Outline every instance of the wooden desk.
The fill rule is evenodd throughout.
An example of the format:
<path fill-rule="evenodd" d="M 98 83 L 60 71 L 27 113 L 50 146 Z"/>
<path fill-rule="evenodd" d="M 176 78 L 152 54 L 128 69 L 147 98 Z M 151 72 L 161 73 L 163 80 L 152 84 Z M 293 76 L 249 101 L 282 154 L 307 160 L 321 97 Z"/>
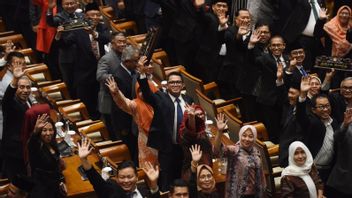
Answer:
<path fill-rule="evenodd" d="M 78 168 L 81 164 L 80 160 L 78 155 L 74 155 L 72 156 L 63 158 L 66 164 L 66 168 L 63 172 L 64 177 L 68 192 L 68 197 L 73 197 L 77 198 L 79 197 L 86 198 L 90 198 L 97 197 L 94 191 L 93 187 L 88 180 L 83 181 L 79 172 L 78 173 Z M 99 168 L 95 166 L 95 162 L 99 161 L 98 157 L 96 154 L 92 153 L 92 154 L 88 156 L 88 160 L 92 163 L 94 168 L 99 171 Z"/>

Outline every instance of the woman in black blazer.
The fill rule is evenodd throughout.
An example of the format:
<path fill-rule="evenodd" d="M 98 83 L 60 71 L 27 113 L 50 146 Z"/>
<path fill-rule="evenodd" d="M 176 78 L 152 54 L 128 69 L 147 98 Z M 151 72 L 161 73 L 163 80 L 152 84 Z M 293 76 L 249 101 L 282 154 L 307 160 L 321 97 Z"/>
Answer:
<path fill-rule="evenodd" d="M 28 143 L 29 159 L 31 168 L 31 172 L 32 176 L 36 183 L 36 184 L 31 194 L 32 197 L 41 198 L 57 198 L 66 196 L 66 188 L 63 179 L 62 170 L 64 166 L 63 162 L 60 158 L 60 154 L 57 146 L 56 139 L 56 129 L 52 120 L 48 116 L 47 114 L 43 114 L 37 119 L 33 134 L 32 134 Z"/>

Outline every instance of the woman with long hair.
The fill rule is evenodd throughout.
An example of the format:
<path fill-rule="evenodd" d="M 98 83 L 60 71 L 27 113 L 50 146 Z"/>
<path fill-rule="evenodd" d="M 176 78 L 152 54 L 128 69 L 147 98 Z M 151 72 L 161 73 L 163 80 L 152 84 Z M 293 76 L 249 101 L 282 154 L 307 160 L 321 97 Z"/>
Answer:
<path fill-rule="evenodd" d="M 61 159 L 56 140 L 56 129 L 54 126 L 54 122 L 49 118 L 47 114 L 41 114 L 37 119 L 33 134 L 31 136 L 28 143 L 29 158 L 31 169 L 31 174 L 36 184 L 34 188 L 31 193 L 31 197 L 42 198 L 56 198 L 65 197 L 67 192 L 65 184 L 63 183 L 64 179 L 62 173 L 63 168 L 64 170 L 64 164 Z"/>

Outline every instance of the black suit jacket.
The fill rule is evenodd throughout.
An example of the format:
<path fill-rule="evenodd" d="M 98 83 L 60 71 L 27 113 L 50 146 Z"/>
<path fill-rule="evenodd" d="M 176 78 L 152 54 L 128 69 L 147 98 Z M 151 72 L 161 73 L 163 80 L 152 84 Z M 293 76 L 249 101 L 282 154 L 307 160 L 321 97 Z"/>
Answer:
<path fill-rule="evenodd" d="M 74 80 L 74 84 L 87 84 L 98 83 L 96 80 L 96 74 L 98 61 L 95 56 L 92 49 L 91 42 L 90 38 L 88 33 L 83 30 L 77 31 L 72 31 L 74 41 L 76 44 L 77 50 L 77 54 L 80 56 L 75 57 L 74 73 L 75 75 Z M 98 41 L 99 47 L 100 56 L 103 56 L 105 52 L 104 47 L 110 40 L 109 31 L 107 27 L 103 24 L 97 24 L 96 30 L 98 33 L 98 38 L 95 40 Z"/>
<path fill-rule="evenodd" d="M 344 97 L 339 93 L 331 93 L 333 94 L 329 94 L 329 101 L 331 104 L 332 110 L 331 114 L 334 119 L 335 117 L 335 119 L 339 125 L 343 122 L 344 117 L 344 113 L 346 110 L 346 105 L 347 107 Z"/>
<path fill-rule="evenodd" d="M 280 145 L 279 154 L 279 158 L 280 166 L 284 167 L 288 166 L 288 149 L 290 144 L 295 141 L 302 141 L 303 136 L 302 131 L 302 129 L 298 122 L 296 118 L 296 115 L 294 110 L 295 106 L 292 106 L 287 103 L 283 107 L 283 111 L 281 123 L 281 132 L 279 144 Z"/>
<path fill-rule="evenodd" d="M 279 86 L 276 85 L 277 73 L 277 64 L 275 59 L 272 54 L 266 54 L 264 55 L 256 58 L 256 63 L 260 68 L 261 74 L 260 85 L 258 89 L 258 95 L 257 100 L 259 103 L 272 106 L 278 104 L 278 102 L 282 102 L 280 96 L 282 96 L 282 89 L 286 89 L 285 85 Z M 283 56 L 285 61 L 286 66 L 290 65 L 289 64 L 289 60 L 287 56 Z"/>
<path fill-rule="evenodd" d="M 119 65 L 117 69 L 115 74 L 111 74 L 114 76 L 115 80 L 118 85 L 120 90 L 124 95 L 126 98 L 133 99 L 134 94 L 131 92 L 135 92 L 133 84 L 133 79 L 131 75 L 120 65 Z M 124 133 L 131 132 L 132 120 L 132 116 L 121 110 L 118 106 L 114 105 L 112 105 L 112 110 L 111 112 L 113 120 L 113 125 L 115 132 L 122 132 Z"/>
<path fill-rule="evenodd" d="M 310 16 L 311 8 L 310 4 L 309 4 L 308 0 L 280 0 L 279 5 L 280 9 L 279 10 L 280 14 L 279 14 L 281 30 L 280 36 L 281 35 L 284 37 L 287 44 L 290 44 L 295 41 L 305 28 L 308 22 Z M 318 4 L 323 3 L 319 0 L 318 0 Z"/>
<path fill-rule="evenodd" d="M 85 171 L 86 174 L 96 193 L 99 198 L 129 198 L 124 190 L 117 184 L 115 180 L 111 179 L 104 181 L 94 168 L 90 168 L 92 169 Z M 150 192 L 149 188 L 145 185 L 137 185 L 137 190 L 141 193 L 142 197 L 151 198 L 158 198 L 160 197 L 160 193 L 159 191 L 153 194 Z"/>
<path fill-rule="evenodd" d="M 148 141 L 147 145 L 160 151 L 167 152 L 171 151 L 173 143 L 172 142 L 172 138 L 174 122 L 174 111 L 175 113 L 174 103 L 168 94 L 161 91 L 159 91 L 152 93 L 150 89 L 146 78 L 144 79 L 138 79 L 144 99 L 153 107 L 154 111 L 154 115 L 149 132 Z M 193 104 L 193 100 L 189 97 L 185 95 L 181 95 L 185 102 L 189 104 Z"/>
<path fill-rule="evenodd" d="M 303 102 L 298 102 L 297 105 L 296 117 L 299 123 L 305 130 L 304 129 L 303 141 L 311 152 L 311 153 L 314 159 L 316 155 L 317 155 L 321 148 L 323 144 L 324 138 L 325 138 L 326 128 L 324 124 L 317 116 L 312 113 L 313 114 L 307 114 L 306 107 L 306 101 Z M 338 127 L 338 125 L 335 119 L 333 119 L 332 126 L 335 132 Z"/>
<path fill-rule="evenodd" d="M 6 90 L 3 99 L 2 103 L 3 117 L 3 125 L 2 152 L 3 156 L 10 157 L 18 159 L 23 159 L 23 151 L 22 142 L 20 137 L 21 131 L 23 125 L 25 112 L 28 108 L 28 105 L 18 100 L 15 95 L 17 88 L 12 88 L 10 84 Z"/>

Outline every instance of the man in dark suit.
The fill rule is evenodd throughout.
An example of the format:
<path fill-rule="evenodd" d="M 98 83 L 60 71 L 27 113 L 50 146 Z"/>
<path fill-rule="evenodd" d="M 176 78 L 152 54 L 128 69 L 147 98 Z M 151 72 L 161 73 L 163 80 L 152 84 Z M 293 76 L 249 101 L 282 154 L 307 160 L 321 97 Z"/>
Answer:
<path fill-rule="evenodd" d="M 271 36 L 271 32 L 268 24 L 264 23 L 258 23 L 254 32 L 251 36 L 249 40 L 248 45 L 245 56 L 245 61 L 247 64 L 243 66 L 243 73 L 239 77 L 238 85 L 243 99 L 243 107 L 241 112 L 243 116 L 244 121 L 251 122 L 249 121 L 258 120 L 259 116 L 257 110 L 258 106 L 256 102 L 256 99 L 258 88 L 260 85 L 260 68 L 255 62 L 255 58 L 269 53 L 268 49 L 269 41 Z"/>
<path fill-rule="evenodd" d="M 319 18 L 320 5 L 324 1 L 318 0 L 296 0 L 294 1 L 280 0 L 279 6 L 280 6 L 279 13 L 280 11 L 279 17 L 280 21 L 278 26 L 281 28 L 280 35 L 283 35 L 288 46 L 297 43 L 301 44 L 305 50 L 306 56 L 304 63 L 305 68 L 308 72 L 312 68 L 316 54 L 315 53 L 317 46 L 316 42 L 313 35 L 316 22 Z"/>
<path fill-rule="evenodd" d="M 243 70 L 246 66 L 244 59 L 247 47 L 248 40 L 251 33 L 249 26 L 251 20 L 249 10 L 240 9 L 236 14 L 235 25 L 230 27 L 225 30 L 224 37 L 224 41 L 226 45 L 226 54 L 219 72 L 217 79 L 222 97 L 225 99 L 230 99 L 236 97 L 240 95 L 238 83 L 239 77 L 243 72 Z"/>
<path fill-rule="evenodd" d="M 286 86 L 289 87 L 291 83 L 294 84 L 300 83 L 303 76 L 308 76 L 308 73 L 303 65 L 305 58 L 305 51 L 302 45 L 297 44 L 291 47 L 290 55 L 290 59 L 291 59 L 289 67 L 287 67 L 285 72 L 286 74 Z"/>
<path fill-rule="evenodd" d="M 337 93 L 333 93 L 329 94 L 329 101 L 331 102 L 332 110 L 332 115 L 336 120 L 338 124 L 342 124 L 344 117 L 344 113 L 348 107 L 352 105 L 352 77 L 346 77 L 341 83 L 340 87 L 340 91 Z"/>
<path fill-rule="evenodd" d="M 23 157 L 23 149 L 20 136 L 25 113 L 27 109 L 31 106 L 29 98 L 31 91 L 31 82 L 28 77 L 24 76 L 23 68 L 21 64 L 14 64 L 13 67 L 13 79 L 9 86 L 8 86 L 2 101 L 3 116 L 4 118 L 3 126 L 2 153 L 4 159 L 3 170 L 7 177 L 12 181 L 15 175 L 19 174 L 26 175 L 26 170 Z"/>
<path fill-rule="evenodd" d="M 290 144 L 294 141 L 302 141 L 302 129 L 300 125 L 298 123 L 296 119 L 296 106 L 297 102 L 300 92 L 300 83 L 294 83 L 296 84 L 291 84 L 287 94 L 287 101 L 283 106 L 283 110 L 281 122 L 280 124 L 282 133 L 280 136 L 279 146 L 279 157 L 280 167 L 284 167 L 288 166 L 288 148 Z M 286 94 L 286 92 L 283 93 Z"/>
<path fill-rule="evenodd" d="M 115 141 L 117 138 L 112 126 L 111 112 L 112 110 L 112 98 L 105 84 L 107 78 L 115 74 L 120 66 L 121 60 L 121 55 L 123 50 L 126 46 L 126 38 L 124 33 L 119 32 L 117 33 L 112 33 L 111 38 L 111 50 L 106 54 L 99 60 L 97 69 L 96 78 L 100 83 L 100 90 L 98 96 L 98 109 L 102 116 L 104 122 L 110 134 L 110 138 Z"/>
<path fill-rule="evenodd" d="M 92 149 L 89 149 L 90 143 L 90 139 L 89 141 L 85 138 L 79 146 L 78 154 L 80 158 L 83 168 L 90 182 L 93 186 L 95 191 L 99 198 L 145 198 L 143 197 L 152 198 L 156 198 L 160 197 L 159 187 L 158 187 L 157 183 L 159 175 L 159 166 L 154 167 L 149 161 L 145 164 L 143 169 L 149 180 L 149 188 L 144 185 L 137 185 L 138 177 L 137 169 L 132 161 L 125 161 L 119 164 L 117 171 L 117 175 L 115 179 L 109 179 L 105 181 L 92 166 L 87 158 L 90 153 Z"/>
<path fill-rule="evenodd" d="M 270 139 L 274 142 L 278 142 L 280 133 L 279 134 L 280 125 L 279 125 L 282 112 L 282 106 L 283 100 L 281 92 L 285 89 L 284 82 L 284 77 L 285 75 L 284 68 L 289 65 L 289 58 L 283 54 L 285 48 L 285 44 L 283 38 L 279 36 L 275 36 L 271 38 L 269 46 L 270 54 L 265 54 L 256 58 L 256 63 L 259 67 L 261 72 L 261 79 L 260 86 L 258 90 L 257 102 L 259 103 L 261 111 L 261 120 L 265 125 L 269 132 Z"/>
<path fill-rule="evenodd" d="M 303 141 L 309 149 L 314 159 L 315 164 L 319 172 L 320 176 L 325 185 L 328 178 L 333 164 L 334 156 L 336 151 L 334 148 L 334 134 L 338 127 L 336 120 L 330 117 L 331 112 L 331 108 L 330 103 L 327 96 L 323 94 L 319 94 L 315 96 L 311 99 L 312 107 L 311 109 L 312 113 L 307 115 L 306 107 L 306 103 L 307 93 L 310 88 L 309 81 L 309 77 L 303 77 L 301 84 L 301 91 L 297 105 L 296 118 L 300 125 L 305 127 L 305 131 L 303 135 Z"/>
<path fill-rule="evenodd" d="M 197 66 L 197 76 L 201 78 L 205 82 L 211 82 L 215 81 L 220 67 L 222 64 L 222 60 L 225 54 L 220 55 L 220 51 L 222 47 L 225 29 L 227 25 L 228 19 L 226 16 L 228 9 L 227 0 L 215 0 L 211 6 L 212 12 L 206 12 L 203 4 L 200 9 L 200 20 L 201 30 L 205 33 L 200 36 L 199 48 L 195 58 L 195 66 Z"/>
<path fill-rule="evenodd" d="M 135 70 L 139 59 L 139 49 L 130 45 L 125 48 L 122 52 L 121 59 L 121 64 L 116 68 L 116 72 L 112 74 L 114 75 L 115 81 L 126 98 L 133 99 L 135 98 L 135 90 L 136 74 Z M 135 163 L 138 164 L 138 159 L 137 138 L 138 134 L 136 126 L 132 119 L 132 116 L 123 111 L 116 105 L 112 105 L 111 116 L 113 127 L 114 132 L 116 136 L 114 138 L 118 139 L 122 139 L 123 141 L 128 147 L 132 158 Z"/>
<path fill-rule="evenodd" d="M 147 145 L 158 150 L 158 159 L 160 164 L 161 172 L 159 183 L 162 191 L 167 191 L 171 182 L 176 178 L 180 178 L 183 159 L 183 154 L 181 146 L 178 143 L 178 130 L 180 126 L 185 109 L 185 105 L 193 102 L 191 98 L 185 95 L 181 94 L 181 91 L 184 86 L 182 77 L 179 73 L 175 72 L 170 73 L 167 78 L 167 93 L 160 91 L 153 93 L 151 91 L 145 74 L 146 72 L 144 65 L 146 57 L 142 57 L 139 62 L 138 66 L 140 73 L 140 77 L 138 81 L 140 85 L 144 100 L 148 102 L 154 108 L 154 115 L 149 132 Z"/>

